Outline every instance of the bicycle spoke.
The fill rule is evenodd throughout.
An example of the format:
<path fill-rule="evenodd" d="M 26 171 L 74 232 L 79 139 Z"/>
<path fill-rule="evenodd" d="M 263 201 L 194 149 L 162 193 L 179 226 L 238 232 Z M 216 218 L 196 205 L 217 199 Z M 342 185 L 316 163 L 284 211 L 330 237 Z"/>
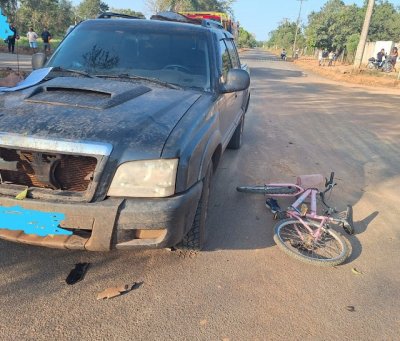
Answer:
<path fill-rule="evenodd" d="M 284 249 L 289 255 L 291 254 L 299 259 L 307 259 L 308 262 L 314 262 L 325 266 L 340 264 L 346 257 L 346 248 L 345 241 L 336 232 L 325 227 L 314 221 L 306 219 L 304 224 L 299 221 L 293 220 L 287 220 L 277 226 L 274 238 L 278 246 Z"/>

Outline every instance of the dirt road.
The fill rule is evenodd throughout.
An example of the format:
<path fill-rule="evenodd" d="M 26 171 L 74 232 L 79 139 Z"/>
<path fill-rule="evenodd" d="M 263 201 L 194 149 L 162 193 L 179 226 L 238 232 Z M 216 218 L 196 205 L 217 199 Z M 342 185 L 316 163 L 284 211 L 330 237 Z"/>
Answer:
<path fill-rule="evenodd" d="M 239 152 L 227 151 L 215 176 L 208 223 L 209 239 L 207 250 L 194 258 L 182 259 L 173 252 L 163 250 L 129 253 L 87 253 L 45 249 L 0 241 L 0 340 L 26 339 L 71 339 L 148 340 L 163 339 L 186 340 L 272 340 L 276 339 L 375 340 L 393 340 L 398 338 L 400 327 L 400 230 L 398 225 L 400 194 L 400 97 L 357 88 L 346 87 L 307 75 L 291 63 L 273 61 L 271 56 L 258 51 L 248 51 L 243 56 L 252 69 L 252 103 L 246 118 L 244 145 Z M 354 205 L 357 234 L 349 238 L 354 252 L 346 264 L 333 268 L 320 268 L 301 263 L 288 257 L 273 244 L 273 217 L 265 210 L 263 198 L 235 192 L 235 186 L 242 184 L 281 180 L 293 180 L 297 174 L 318 173 L 328 174 L 335 169 L 339 185 L 331 200 L 338 208 L 350 203 Z M 96 301 L 96 293 L 108 287 L 136 281 L 142 283 L 139 289 L 109 301 Z M 84 281 L 72 286 L 65 285 L 65 278 L 75 263 L 84 261 L 92 264 Z M 347 310 L 348 305 L 355 307 L 353 312 Z M 353 273 L 352 268 L 358 269 L 362 274 Z"/>

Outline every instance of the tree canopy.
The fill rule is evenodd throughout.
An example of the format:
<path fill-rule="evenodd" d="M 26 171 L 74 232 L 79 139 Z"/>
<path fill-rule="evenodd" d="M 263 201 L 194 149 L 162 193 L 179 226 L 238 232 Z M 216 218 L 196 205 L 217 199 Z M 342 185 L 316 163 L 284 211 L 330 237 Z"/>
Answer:
<path fill-rule="evenodd" d="M 342 51 L 345 47 L 348 52 L 354 52 L 358 43 L 366 9 L 367 1 L 363 6 L 351 5 L 347 5 L 341 0 L 328 0 L 320 11 L 311 13 L 308 18 L 308 24 L 301 30 L 298 46 L 303 47 L 307 47 L 325 48 L 329 50 L 335 50 Z M 369 41 L 386 40 L 400 41 L 400 10 L 387 0 L 378 0 L 375 6 L 372 18 L 368 37 Z M 295 28 L 295 23 L 285 22 L 280 24 L 276 30 L 270 32 L 268 45 L 288 48 L 293 44 Z"/>
<path fill-rule="evenodd" d="M 151 12 L 156 13 L 162 11 L 171 10 L 179 12 L 180 11 L 216 11 L 233 13 L 232 8 L 232 4 L 237 0 L 146 0 L 146 4 Z"/>
<path fill-rule="evenodd" d="M 100 13 L 109 10 L 108 4 L 100 0 L 83 0 L 75 7 L 70 0 L 21 0 L 17 2 L 17 0 L 0 0 L 0 6 L 10 22 L 15 22 L 20 35 L 24 35 L 31 26 L 36 32 L 40 33 L 44 27 L 48 27 L 50 32 L 55 36 L 63 36 L 69 26 L 85 19 L 94 18 Z M 134 11 L 129 9 L 119 9 L 111 8 L 114 12 L 126 14 L 144 18 L 143 13 Z"/>

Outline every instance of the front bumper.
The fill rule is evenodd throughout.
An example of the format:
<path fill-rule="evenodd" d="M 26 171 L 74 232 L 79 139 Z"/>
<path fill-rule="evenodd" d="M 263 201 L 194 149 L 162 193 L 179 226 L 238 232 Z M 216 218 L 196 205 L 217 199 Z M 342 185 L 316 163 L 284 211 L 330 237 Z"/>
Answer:
<path fill-rule="evenodd" d="M 135 198 L 124 199 L 116 198 L 108 198 L 104 201 L 91 203 L 70 203 L 27 199 L 20 201 L 13 198 L 0 197 L 0 205 L 8 207 L 19 206 L 25 209 L 61 213 L 65 214 L 65 220 L 61 223 L 61 228 L 70 229 L 74 232 L 72 236 L 51 236 L 41 237 L 34 235 L 28 235 L 20 231 L 14 231 L 0 228 L 0 238 L 21 243 L 57 248 L 75 249 L 95 251 L 106 251 L 112 248 L 125 249 L 150 248 L 161 248 L 176 245 L 191 228 L 196 210 L 202 192 L 202 182 L 200 182 L 184 193 L 168 198 L 155 199 Z"/>

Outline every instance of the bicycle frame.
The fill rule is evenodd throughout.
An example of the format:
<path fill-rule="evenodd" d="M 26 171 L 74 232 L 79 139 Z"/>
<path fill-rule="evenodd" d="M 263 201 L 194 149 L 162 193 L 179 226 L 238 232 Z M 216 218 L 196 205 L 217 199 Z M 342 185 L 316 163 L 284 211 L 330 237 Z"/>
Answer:
<path fill-rule="evenodd" d="M 310 234 L 312 234 L 317 241 L 321 235 L 321 229 L 326 223 L 328 221 L 332 220 L 332 218 L 324 216 L 317 215 L 317 202 L 316 198 L 319 191 L 316 189 L 306 189 L 301 195 L 290 207 L 293 210 L 288 210 L 287 213 L 289 217 L 299 220 L 299 221 L 305 228 L 309 230 Z M 310 213 L 307 213 L 303 216 L 302 215 L 298 208 L 309 196 L 311 200 L 311 206 Z M 310 227 L 305 221 L 303 217 L 305 217 L 312 220 L 320 222 L 318 228 L 314 231 Z M 303 240 L 303 236 L 296 226 L 296 231 L 301 239 Z"/>

